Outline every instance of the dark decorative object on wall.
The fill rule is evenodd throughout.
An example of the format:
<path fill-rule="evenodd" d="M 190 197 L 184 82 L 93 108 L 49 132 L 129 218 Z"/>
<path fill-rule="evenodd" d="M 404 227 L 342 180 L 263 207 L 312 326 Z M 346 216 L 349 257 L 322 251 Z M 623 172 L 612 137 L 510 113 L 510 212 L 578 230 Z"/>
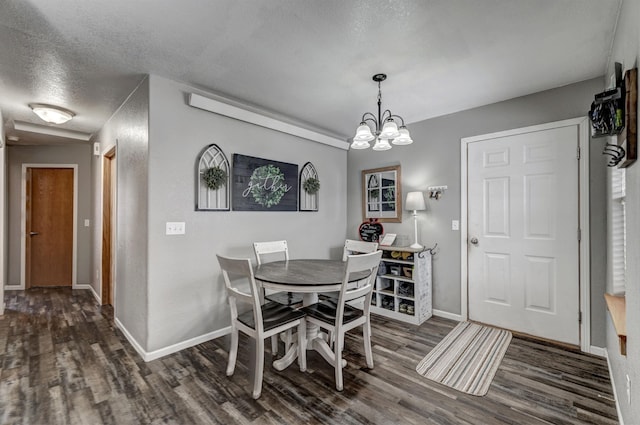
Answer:
<path fill-rule="evenodd" d="M 230 187 L 229 182 L 230 168 L 228 160 L 220 148 L 215 144 L 211 144 L 202 151 L 196 165 L 196 211 L 228 211 L 230 208 Z"/>
<path fill-rule="evenodd" d="M 637 80 L 637 68 L 626 70 L 625 77 L 625 85 L 626 89 L 625 104 L 625 127 L 622 135 L 618 137 L 618 144 L 622 146 L 626 151 L 626 155 L 623 161 L 620 165 L 621 169 L 627 167 L 636 161 L 637 157 Z"/>
<path fill-rule="evenodd" d="M 383 224 L 379 223 L 377 219 L 371 219 L 367 222 L 363 222 L 359 227 L 359 235 L 361 240 L 369 242 L 378 242 L 380 237 L 384 232 Z"/>
<path fill-rule="evenodd" d="M 625 72 L 624 80 L 621 79 L 621 65 L 616 62 L 616 73 L 617 87 L 613 89 L 596 95 L 590 114 L 592 125 L 592 136 L 617 135 L 614 143 L 607 143 L 602 153 L 611 157 L 608 162 L 608 166 L 624 168 L 637 161 L 637 68 L 630 69 Z M 609 109 L 609 113 L 605 109 L 594 107 L 600 100 L 602 106 Z"/>
<path fill-rule="evenodd" d="M 302 168 L 300 174 L 300 211 L 318 211 L 318 203 L 320 184 L 317 171 L 311 162 L 307 162 Z"/>
<path fill-rule="evenodd" d="M 298 189 L 297 183 L 298 169 L 297 165 L 237 154 L 233 155 L 233 211 L 297 211 Z"/>

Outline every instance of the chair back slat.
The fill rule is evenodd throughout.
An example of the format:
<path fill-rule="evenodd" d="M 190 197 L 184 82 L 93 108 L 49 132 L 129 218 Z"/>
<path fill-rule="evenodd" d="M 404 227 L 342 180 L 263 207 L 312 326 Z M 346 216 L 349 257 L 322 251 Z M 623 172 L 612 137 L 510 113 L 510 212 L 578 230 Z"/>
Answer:
<path fill-rule="evenodd" d="M 343 256 L 342 260 L 347 262 L 347 256 L 352 255 L 360 254 L 364 254 L 374 252 L 378 249 L 378 242 L 369 242 L 356 240 L 346 239 L 343 251 Z"/>
<path fill-rule="evenodd" d="M 364 314 L 368 316 L 373 288 L 377 273 L 378 268 L 382 255 L 382 251 L 375 251 L 367 254 L 351 255 L 347 256 L 347 262 L 338 301 L 336 323 L 337 328 L 341 326 L 344 314 L 344 304 L 348 301 L 364 297 Z M 358 287 L 354 288 L 349 287 L 350 274 L 363 271 L 368 271 L 369 275 L 360 281 Z"/>
<path fill-rule="evenodd" d="M 270 258 L 273 258 L 272 254 L 281 254 L 279 258 L 283 260 L 289 260 L 288 246 L 286 240 L 281 240 L 279 241 L 255 242 L 253 245 L 256 259 L 258 266 L 264 262 L 265 256 L 270 256 Z"/>
<path fill-rule="evenodd" d="M 232 316 L 237 317 L 237 312 L 235 308 L 235 301 L 240 301 L 252 305 L 256 330 L 262 331 L 263 324 L 260 300 L 260 295 L 258 291 L 250 259 L 246 258 L 235 258 L 216 255 L 221 268 L 228 296 L 234 300 L 230 303 L 232 311 Z M 250 293 L 243 292 L 234 285 L 240 282 L 248 282 L 249 283 Z"/>

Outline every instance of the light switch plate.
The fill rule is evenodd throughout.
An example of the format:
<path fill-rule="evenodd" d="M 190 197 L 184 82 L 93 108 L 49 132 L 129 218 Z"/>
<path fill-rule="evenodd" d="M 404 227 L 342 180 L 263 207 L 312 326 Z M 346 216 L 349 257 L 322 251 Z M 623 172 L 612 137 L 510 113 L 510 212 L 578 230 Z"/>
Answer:
<path fill-rule="evenodd" d="M 166 222 L 166 235 L 178 235 L 185 234 L 185 222 Z"/>
<path fill-rule="evenodd" d="M 451 225 L 451 230 L 457 231 L 458 229 L 459 231 L 459 220 L 452 220 Z"/>

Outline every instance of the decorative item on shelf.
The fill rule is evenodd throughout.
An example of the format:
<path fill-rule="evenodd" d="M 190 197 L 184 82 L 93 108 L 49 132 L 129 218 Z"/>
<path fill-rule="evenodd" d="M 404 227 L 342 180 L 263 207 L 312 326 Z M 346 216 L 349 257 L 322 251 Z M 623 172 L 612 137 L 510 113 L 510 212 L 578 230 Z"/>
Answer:
<path fill-rule="evenodd" d="M 215 144 L 211 144 L 204 148 L 199 157 L 196 170 L 196 211 L 228 211 L 230 204 L 230 191 L 229 182 L 230 166 L 226 157 L 220 148 Z"/>
<path fill-rule="evenodd" d="M 363 114 L 361 121 L 357 129 L 351 145 L 351 149 L 366 149 L 370 147 L 370 141 L 376 140 L 373 150 L 380 151 L 391 149 L 389 141 L 396 145 L 407 145 L 413 143 L 408 130 L 405 125 L 403 118 L 397 115 L 392 114 L 388 109 L 382 112 L 381 82 L 387 79 L 387 74 L 375 74 L 372 78 L 378 85 L 377 108 L 377 116 L 369 111 Z M 401 124 L 399 129 L 394 119 L 400 120 Z M 373 133 L 372 129 L 369 124 L 373 125 Z"/>
<path fill-rule="evenodd" d="M 413 268 L 411 267 L 403 267 L 402 271 L 403 271 L 404 276 L 410 279 L 412 278 L 413 270 Z"/>
<path fill-rule="evenodd" d="M 413 211 L 414 223 L 414 238 L 415 242 L 409 247 L 419 249 L 424 247 L 418 243 L 417 218 L 417 211 L 421 211 L 426 209 L 423 193 L 421 192 L 409 192 L 407 195 L 405 209 Z"/>
<path fill-rule="evenodd" d="M 371 219 L 362 223 L 359 227 L 359 235 L 361 240 L 368 242 L 377 242 L 384 231 L 383 224 L 379 223 L 377 219 Z"/>
<path fill-rule="evenodd" d="M 228 176 L 225 170 L 221 169 L 219 166 L 216 166 L 205 169 L 202 174 L 202 177 L 207 187 L 212 190 L 217 190 L 221 187 L 226 184 Z"/>
<path fill-rule="evenodd" d="M 385 246 L 390 246 L 394 243 L 396 236 L 396 234 L 390 233 L 386 233 L 380 242 L 380 245 Z"/>
<path fill-rule="evenodd" d="M 299 209 L 301 211 L 318 211 L 320 182 L 317 171 L 311 162 L 307 162 L 301 169 L 299 182 L 300 186 Z"/>

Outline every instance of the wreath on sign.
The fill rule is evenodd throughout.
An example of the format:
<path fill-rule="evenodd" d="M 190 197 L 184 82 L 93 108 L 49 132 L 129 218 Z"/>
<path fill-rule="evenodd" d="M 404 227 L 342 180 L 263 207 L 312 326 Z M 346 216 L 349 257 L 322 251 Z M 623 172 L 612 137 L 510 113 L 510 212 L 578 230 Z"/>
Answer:
<path fill-rule="evenodd" d="M 254 170 L 250 178 L 251 194 L 255 202 L 267 208 L 278 205 L 287 191 L 287 187 L 284 183 L 284 175 L 279 168 L 271 164 L 259 167 Z"/>
<path fill-rule="evenodd" d="M 211 167 L 203 171 L 202 177 L 207 187 L 212 190 L 216 190 L 226 184 L 227 179 L 227 175 L 226 171 L 217 166 Z"/>
<path fill-rule="evenodd" d="M 313 177 L 309 177 L 311 178 L 306 179 L 303 184 L 303 188 L 307 193 L 312 195 L 318 192 L 320 188 L 320 183 L 318 179 Z"/>

